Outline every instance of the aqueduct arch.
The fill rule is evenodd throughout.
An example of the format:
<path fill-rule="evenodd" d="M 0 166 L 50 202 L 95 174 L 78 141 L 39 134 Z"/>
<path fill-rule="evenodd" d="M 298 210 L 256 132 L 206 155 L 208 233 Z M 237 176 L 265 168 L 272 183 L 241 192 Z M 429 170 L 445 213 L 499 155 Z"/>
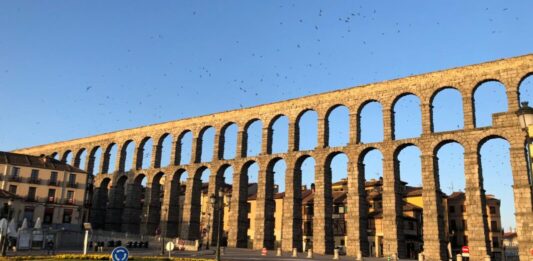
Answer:
<path fill-rule="evenodd" d="M 120 211 L 122 216 L 121 231 L 133 232 L 152 231 L 158 222 L 168 229 L 167 234 L 197 238 L 197 223 L 193 208 L 197 206 L 192 197 L 199 189 L 197 178 L 198 172 L 208 168 L 211 172 L 210 188 L 216 186 L 218 170 L 223 166 L 233 168 L 233 196 L 231 200 L 230 227 L 228 242 L 230 246 L 244 246 L 241 222 L 246 202 L 243 197 L 246 168 L 253 163 L 259 164 L 259 191 L 265 191 L 270 161 L 281 158 L 287 165 L 286 178 L 287 199 L 285 210 L 300 196 L 293 193 L 302 157 L 312 157 L 315 161 L 315 179 L 319 198 L 324 198 L 328 156 L 332 153 L 344 153 L 348 158 L 348 202 L 352 210 L 347 217 L 348 236 L 354 239 L 347 242 L 348 254 L 369 253 L 364 243 L 364 179 L 361 167 L 361 155 L 373 147 L 383 153 L 384 224 L 389 228 L 384 236 L 384 254 L 405 255 L 401 234 L 398 230 L 401 200 L 398 195 L 398 178 L 394 156 L 395 151 L 406 144 L 416 145 L 421 151 L 424 209 L 424 253 L 429 260 L 442 260 L 446 257 L 444 232 L 435 155 L 441 144 L 455 140 L 464 147 L 467 215 L 470 223 L 483 224 L 485 198 L 479 171 L 478 146 L 488 137 L 501 137 L 509 142 L 514 185 L 517 230 L 521 260 L 527 260 L 529 247 L 533 246 L 533 209 L 532 192 L 524 146 L 526 139 L 524 131 L 520 128 L 515 113 L 519 108 L 518 85 L 527 76 L 533 74 L 533 54 L 387 81 L 248 108 L 136 128 L 83 138 L 16 150 L 16 152 L 37 155 L 65 155 L 75 152 L 74 165 L 79 165 L 81 154 L 86 151 L 85 169 L 91 172 L 95 167 L 95 204 L 115 200 L 114 208 L 96 207 L 95 212 Z M 476 128 L 473 101 L 474 92 L 479 85 L 489 80 L 500 81 L 505 88 L 508 110 L 492 115 L 492 126 Z M 462 95 L 463 129 L 434 133 L 432 123 L 434 117 L 432 109 L 433 99 L 437 93 L 451 85 Z M 406 93 L 412 94 L 419 98 L 422 121 L 422 133 L 420 137 L 395 140 L 393 130 L 393 107 L 396 100 Z M 382 105 L 383 141 L 361 144 L 360 137 L 361 124 L 359 112 L 368 101 L 377 101 Z M 340 104 L 347 107 L 350 115 L 349 143 L 345 146 L 333 148 L 328 146 L 328 127 L 327 120 L 330 110 Z M 297 115 L 306 110 L 314 110 L 318 115 L 318 139 L 316 149 L 304 152 L 298 151 Z M 314 241 L 313 252 L 330 254 L 333 250 L 326 211 L 328 207 L 319 199 L 315 206 L 315 230 L 315 236 L 326 239 Z M 288 117 L 288 152 L 272 154 L 272 123 L 281 116 Z M 148 181 L 145 192 L 155 190 L 153 179 L 164 176 L 165 197 L 161 207 L 158 202 L 144 203 L 142 210 L 139 204 L 141 189 L 139 178 L 147 176 Z M 488 226 L 478 226 L 470 237 L 471 257 L 480 261 L 489 251 Z M 186 189 L 182 224 L 177 224 L 177 212 L 169 209 L 179 204 L 170 197 L 180 191 L 175 178 L 185 172 L 189 173 Z M 247 156 L 248 128 L 255 120 L 262 123 L 261 154 L 253 156 Z M 222 159 L 220 151 L 224 149 L 224 131 L 230 122 L 238 127 L 235 159 Z M 201 162 L 202 134 L 209 126 L 216 130 L 212 160 Z M 300 243 L 301 231 L 284 224 L 283 250 L 288 250 Z M 163 167 L 159 165 L 161 154 L 160 141 L 167 135 L 173 139 L 170 165 Z M 188 131 L 193 133 L 192 158 L 189 164 L 183 164 L 181 139 Z M 271 247 L 264 229 L 256 229 L 254 248 Z M 125 147 L 134 143 L 133 170 L 125 165 Z M 271 214 L 265 197 L 258 197 L 257 215 Z M 118 230 L 118 220 L 97 220 L 97 225 Z M 283 218 L 291 225 L 299 222 L 294 211 L 284 211 Z M 110 159 L 105 152 L 110 144 L 118 145 L 116 159 Z M 110 160 L 115 160 L 117 169 L 114 173 L 106 173 Z M 100 148 L 102 152 L 99 166 L 95 166 L 94 152 Z M 150 215 L 158 206 L 167 214 Z M 150 148 L 143 146 L 150 138 L 155 144 Z M 143 160 L 150 160 L 148 169 L 142 169 Z M 146 150 L 150 151 L 151 159 L 142 159 Z"/>

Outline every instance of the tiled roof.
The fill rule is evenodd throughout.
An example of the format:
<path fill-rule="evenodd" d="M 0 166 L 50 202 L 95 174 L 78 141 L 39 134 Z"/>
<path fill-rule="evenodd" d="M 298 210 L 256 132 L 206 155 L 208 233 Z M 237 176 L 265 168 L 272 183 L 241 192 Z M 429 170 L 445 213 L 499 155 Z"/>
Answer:
<path fill-rule="evenodd" d="M 58 160 L 45 156 L 37 156 L 8 152 L 0 151 L 0 164 L 7 164 L 17 166 L 28 167 L 53 170 L 75 172 L 80 172 L 85 173 L 85 171 L 67 164 Z"/>

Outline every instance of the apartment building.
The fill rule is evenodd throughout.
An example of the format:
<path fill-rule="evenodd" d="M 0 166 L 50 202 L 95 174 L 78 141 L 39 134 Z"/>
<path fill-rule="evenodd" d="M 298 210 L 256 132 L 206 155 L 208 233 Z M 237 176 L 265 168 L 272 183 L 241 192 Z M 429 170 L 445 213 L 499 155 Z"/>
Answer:
<path fill-rule="evenodd" d="M 39 217 L 44 227 L 49 226 L 57 228 L 71 229 L 75 230 L 80 228 L 82 223 L 87 220 L 88 214 L 85 207 L 88 178 L 87 173 L 80 169 L 71 166 L 65 163 L 46 156 L 34 156 L 0 151 L 0 189 L 6 190 L 10 195 L 14 195 L 19 198 L 13 201 L 11 216 L 15 218 L 19 223 L 26 219 L 31 226 Z"/>

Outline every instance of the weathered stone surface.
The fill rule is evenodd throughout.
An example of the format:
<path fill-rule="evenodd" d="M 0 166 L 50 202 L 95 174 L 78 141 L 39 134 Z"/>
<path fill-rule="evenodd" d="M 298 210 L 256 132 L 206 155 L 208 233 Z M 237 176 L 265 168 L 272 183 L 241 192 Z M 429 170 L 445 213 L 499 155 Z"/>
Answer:
<path fill-rule="evenodd" d="M 275 159 L 284 159 L 287 164 L 287 199 L 285 204 L 282 249 L 301 248 L 301 216 L 298 191 L 300 179 L 298 158 L 306 155 L 315 159 L 316 198 L 314 220 L 314 253 L 332 253 L 331 203 L 330 172 L 326 161 L 335 153 L 344 152 L 349 158 L 349 199 L 351 212 L 347 214 L 348 238 L 347 246 L 349 255 L 368 254 L 368 247 L 365 242 L 366 210 L 360 182 L 364 179 L 359 172 L 360 157 L 368 148 L 376 148 L 384 154 L 384 223 L 387 227 L 384 237 L 384 250 L 386 254 L 405 256 L 399 220 L 401 206 L 395 152 L 407 144 L 417 145 L 422 151 L 424 214 L 424 254 L 428 260 L 442 260 L 444 256 L 445 239 L 439 195 L 438 172 L 434 166 L 435 150 L 446 142 L 455 141 L 465 147 L 465 174 L 468 223 L 474 224 L 469 240 L 472 260 L 479 260 L 490 251 L 487 235 L 487 224 L 482 220 L 485 214 L 482 171 L 478 163 L 478 148 L 489 137 L 503 137 L 511 145 L 511 163 L 513 174 L 518 239 L 520 244 L 520 260 L 529 260 L 528 248 L 533 246 L 533 208 L 531 184 L 527 176 L 527 156 L 524 152 L 525 134 L 520 128 L 514 112 L 518 109 L 518 89 L 521 79 L 533 72 L 533 55 L 518 57 L 382 82 L 253 107 L 119 131 L 84 138 L 21 149 L 15 152 L 38 155 L 75 153 L 74 164 L 80 165 L 82 152 L 87 152 L 85 169 L 92 171 L 97 149 L 101 148 L 103 153 L 98 173 L 108 173 L 110 158 L 108 150 L 115 143 L 118 147 L 117 172 L 109 174 L 99 174 L 95 176 L 94 204 L 90 220 L 98 227 L 104 226 L 114 230 L 118 229 L 116 215 L 122 215 L 121 230 L 138 234 L 141 228 L 151 234 L 158 222 L 172 235 L 180 233 L 183 238 L 195 239 L 199 237 L 199 191 L 201 183 L 197 174 L 207 167 L 215 174 L 227 164 L 234 168 L 233 196 L 231 200 L 229 246 L 246 246 L 246 183 L 243 172 L 250 162 L 256 162 L 260 168 L 256 220 L 263 225 L 256 227 L 254 248 L 273 247 L 272 208 L 270 191 L 272 171 L 268 166 Z M 431 122 L 431 102 L 436 93 L 448 85 L 456 88 L 463 96 L 464 126 L 463 130 L 435 133 Z M 473 93 L 476 87 L 487 80 L 497 80 L 505 85 L 509 112 L 493 114 L 493 127 L 476 128 L 474 124 Z M 404 140 L 395 140 L 392 107 L 397 99 L 408 92 L 420 98 L 423 132 L 422 137 Z M 169 177 L 179 170 L 186 170 L 190 176 L 187 182 L 183 212 L 153 210 L 161 207 L 161 203 L 151 194 L 154 177 L 162 173 Z M 360 144 L 360 110 L 368 101 L 379 101 L 383 107 L 384 141 L 368 144 Z M 329 148 L 328 111 L 339 105 L 345 105 L 350 111 L 350 142 L 346 147 Z M 318 144 L 315 150 L 299 152 L 297 120 L 300 114 L 310 108 L 318 113 Z M 272 155 L 272 124 L 281 114 L 289 118 L 289 150 L 285 153 Z M 261 155 L 252 157 L 246 155 L 247 128 L 255 119 L 263 123 Z M 231 122 L 239 127 L 236 159 L 223 160 L 221 154 L 224 148 L 223 129 Z M 202 134 L 209 125 L 217 130 L 213 162 L 201 162 Z M 193 133 L 192 159 L 190 164 L 183 164 L 181 139 L 187 131 Z M 161 167 L 161 139 L 167 135 L 173 137 L 170 166 Z M 125 166 L 126 146 L 133 142 L 135 146 L 132 170 Z M 144 205 L 141 209 L 141 186 L 139 181 L 144 176 L 149 181 L 146 189 Z M 149 169 L 142 169 L 143 153 L 147 150 L 152 151 Z M 178 203 L 165 194 L 162 205 L 173 209 Z M 120 176 L 128 180 L 122 193 L 117 185 Z M 143 148 L 149 137 L 155 142 L 153 148 Z M 167 177 L 165 187 L 173 180 Z M 182 216 L 182 223 L 178 224 L 178 216 Z M 117 212 L 122 203 L 122 213 Z M 213 177 L 212 183 L 219 179 Z"/>

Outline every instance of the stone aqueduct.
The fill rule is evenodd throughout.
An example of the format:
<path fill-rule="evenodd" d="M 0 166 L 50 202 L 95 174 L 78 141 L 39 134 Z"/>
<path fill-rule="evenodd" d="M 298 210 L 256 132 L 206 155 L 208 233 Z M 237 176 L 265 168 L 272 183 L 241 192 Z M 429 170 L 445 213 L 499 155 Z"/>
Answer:
<path fill-rule="evenodd" d="M 320 254 L 333 252 L 331 177 L 329 162 L 334 155 L 343 152 L 348 158 L 348 185 L 347 246 L 348 255 L 367 254 L 366 229 L 366 205 L 361 158 L 370 149 L 379 149 L 383 155 L 383 192 L 384 254 L 406 255 L 402 231 L 398 228 L 402 214 L 396 153 L 406 145 L 417 145 L 421 152 L 424 212 L 423 233 L 425 257 L 430 260 L 444 260 L 446 256 L 446 241 L 436 157 L 436 149 L 449 142 L 459 142 L 464 148 L 467 220 L 470 225 L 469 242 L 472 260 L 481 260 L 490 250 L 487 224 L 482 217 L 486 215 L 484 190 L 479 157 L 479 148 L 488 138 L 501 137 L 509 142 L 514 194 L 515 213 L 521 260 L 533 260 L 528 251 L 533 245 L 533 214 L 532 188 L 528 175 L 525 132 L 520 128 L 515 112 L 519 109 L 518 87 L 523 79 L 533 73 L 533 54 L 420 75 L 248 108 L 119 131 L 90 137 L 21 149 L 15 152 L 33 154 L 59 154 L 64 159 L 69 152 L 74 154 L 74 165 L 79 165 L 82 152 L 86 150 L 85 170 L 92 170 L 95 162 L 94 151 L 102 147 L 99 174 L 94 179 L 92 222 L 97 227 L 123 232 L 153 234 L 159 225 L 167 236 L 180 236 L 193 239 L 199 237 L 200 171 L 210 168 L 209 195 L 223 183 L 222 174 L 229 165 L 234 168 L 228 241 L 230 247 L 241 247 L 246 245 L 246 193 L 247 181 L 245 168 L 255 161 L 259 166 L 256 222 L 254 248 L 273 247 L 272 166 L 280 158 L 286 162 L 282 247 L 284 251 L 301 248 L 302 234 L 300 195 L 301 173 L 298 166 L 307 156 L 315 159 L 315 192 L 313 228 L 314 238 L 325 239 L 313 241 L 313 251 Z M 437 92 L 448 85 L 462 93 L 465 128 L 455 131 L 433 132 L 431 100 Z M 473 94 L 477 86 L 489 80 L 500 81 L 506 88 L 508 112 L 494 114 L 492 127 L 475 128 Z M 422 119 L 422 136 L 415 138 L 398 140 L 394 138 L 392 109 L 395 102 L 405 94 L 415 94 L 420 100 Z M 382 104 L 384 141 L 364 145 L 359 140 L 360 109 L 370 101 L 377 101 Z M 332 109 L 341 104 L 350 110 L 350 140 L 346 147 L 330 147 L 328 143 L 328 116 Z M 300 151 L 298 145 L 298 118 L 306 110 L 315 110 L 318 115 L 318 144 L 314 150 Z M 289 147 L 286 153 L 272 154 L 272 122 L 282 115 L 289 118 Z M 246 156 L 247 128 L 255 119 L 263 122 L 261 152 L 258 156 Z M 234 159 L 224 160 L 222 156 L 225 128 L 233 122 L 238 125 L 237 154 Z M 207 126 L 217 129 L 212 162 L 201 162 L 202 135 Z M 182 165 L 180 159 L 180 139 L 187 130 L 194 134 L 191 163 Z M 178 210 L 179 177 L 185 170 L 188 174 L 182 224 L 177 224 Z M 168 135 L 173 135 L 171 161 L 168 167 L 161 167 L 161 141 Z M 142 169 L 143 147 L 148 137 L 154 140 L 150 168 Z M 125 171 L 125 147 L 132 141 L 136 144 L 132 171 Z M 107 173 L 110 160 L 108 148 L 117 144 L 117 170 L 113 173 Z M 148 177 L 143 208 L 140 207 L 140 179 Z M 164 197 L 160 203 L 158 182 L 165 174 Z"/>

